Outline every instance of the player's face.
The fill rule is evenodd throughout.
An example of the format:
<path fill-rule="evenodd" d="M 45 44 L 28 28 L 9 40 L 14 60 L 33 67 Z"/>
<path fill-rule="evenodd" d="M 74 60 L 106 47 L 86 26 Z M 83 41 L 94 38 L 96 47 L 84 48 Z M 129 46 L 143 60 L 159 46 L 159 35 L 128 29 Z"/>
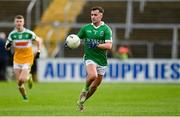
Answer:
<path fill-rule="evenodd" d="M 24 25 L 24 19 L 15 19 L 15 25 L 16 29 L 20 30 L 23 29 Z"/>
<path fill-rule="evenodd" d="M 102 13 L 100 12 L 98 11 L 100 10 L 94 10 L 92 11 L 91 12 L 91 20 L 93 24 L 99 23 L 101 21 L 102 17 Z"/>

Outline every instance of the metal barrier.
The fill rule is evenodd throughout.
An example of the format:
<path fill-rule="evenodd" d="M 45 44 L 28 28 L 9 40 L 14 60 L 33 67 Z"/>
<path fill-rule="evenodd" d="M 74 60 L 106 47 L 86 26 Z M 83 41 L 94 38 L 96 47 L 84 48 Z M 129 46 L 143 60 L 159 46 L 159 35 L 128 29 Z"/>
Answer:
<path fill-rule="evenodd" d="M 122 24 L 118 23 L 111 23 L 110 25 L 113 31 L 113 35 L 114 41 L 115 46 L 120 43 L 116 36 L 116 29 L 118 28 L 125 29 L 125 39 L 128 39 L 129 37 L 130 32 L 131 34 L 132 29 L 171 29 L 173 30 L 172 39 L 172 43 L 171 41 L 172 46 L 171 51 L 172 49 L 171 56 L 173 58 L 177 58 L 178 52 L 178 29 L 180 29 L 180 24 L 145 24 L 141 23 L 135 24 L 131 21 L 133 21 L 133 11 L 132 6 L 133 8 L 133 2 L 139 2 L 140 4 L 140 12 L 143 12 L 144 10 L 145 5 L 149 3 L 147 2 L 180 2 L 180 0 L 86 0 L 87 2 L 90 1 L 95 1 L 102 2 L 106 1 L 111 2 L 116 2 L 118 1 L 127 2 L 127 5 L 126 22 Z M 27 28 L 30 28 L 31 30 L 31 15 L 32 9 L 39 0 L 31 0 L 31 1 L 27 9 L 27 17 L 26 15 L 27 21 Z M 63 23 L 65 24 L 59 22 L 60 25 L 58 26 L 68 27 L 70 26 L 74 28 L 80 28 L 80 27 L 85 24 L 78 23 L 72 24 Z M 0 22 L 0 27 L 14 27 L 13 22 Z M 149 51 L 148 57 L 152 57 L 152 47 Z M 37 20 L 41 18 L 37 18 L 41 16 L 39 15 L 37 15 L 36 17 L 36 21 Z M 35 12 L 38 14 L 39 10 Z M 148 47 L 150 47 L 151 43 Z M 39 5 L 35 6 L 38 7 L 38 6 Z M 68 10 L 68 5 L 67 8 Z M 44 1 L 46 0 L 42 0 Z"/>
<path fill-rule="evenodd" d="M 125 30 L 125 36 L 124 34 L 125 39 L 129 39 L 130 35 L 130 34 L 132 31 L 132 29 L 138 28 L 145 29 L 149 29 L 149 28 L 153 29 L 162 28 L 167 29 L 171 29 L 173 30 L 172 43 L 172 53 L 171 51 L 172 55 L 171 54 L 172 58 L 177 58 L 178 56 L 177 57 L 178 51 L 178 32 L 179 26 L 180 24 L 176 25 L 178 24 L 149 24 L 151 25 L 147 24 L 134 24 L 133 21 L 133 2 L 140 2 L 140 12 L 143 12 L 144 11 L 144 7 L 147 2 L 180 2 L 180 0 L 100 0 L 102 1 L 96 0 L 85 0 L 88 1 L 92 1 L 105 2 L 103 1 L 110 2 L 118 2 L 116 1 L 123 2 L 127 2 L 127 8 L 126 19 L 125 28 L 123 23 L 123 25 L 119 25 L 118 24 L 118 28 L 119 28 L 123 27 Z M 114 27 L 117 27 L 117 26 L 116 26 L 111 25 L 113 29 L 114 35 L 116 35 L 116 28 Z M 115 45 L 117 41 L 118 40 L 115 40 Z M 116 36 L 115 39 L 117 39 Z"/>

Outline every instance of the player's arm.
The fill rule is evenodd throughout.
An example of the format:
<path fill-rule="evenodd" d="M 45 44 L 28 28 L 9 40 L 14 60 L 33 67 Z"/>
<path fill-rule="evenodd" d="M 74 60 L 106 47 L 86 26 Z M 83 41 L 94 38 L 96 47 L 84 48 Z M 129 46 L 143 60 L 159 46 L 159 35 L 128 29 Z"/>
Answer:
<path fill-rule="evenodd" d="M 110 27 L 106 27 L 108 28 L 105 30 L 105 43 L 100 44 L 99 43 L 97 47 L 103 49 L 108 49 L 108 50 L 112 49 L 112 29 L 111 31 Z"/>
<path fill-rule="evenodd" d="M 5 44 L 5 48 L 7 51 L 10 50 L 10 49 L 12 45 L 12 43 L 11 32 L 8 36 L 8 38 Z"/>
<path fill-rule="evenodd" d="M 110 50 L 112 47 L 112 32 L 110 28 L 108 26 L 107 29 L 105 31 L 105 43 L 99 43 L 98 41 L 90 40 L 87 42 L 88 47 L 91 48 L 95 48 L 106 49 Z"/>
<path fill-rule="evenodd" d="M 83 26 L 82 26 L 78 33 L 77 32 L 77 36 L 81 39 L 84 39 L 86 34 L 85 32 L 86 28 L 86 25 L 85 25 Z"/>
<path fill-rule="evenodd" d="M 41 38 L 37 36 L 35 40 L 37 43 L 37 49 L 40 53 L 40 49 L 42 44 L 42 39 Z"/>
<path fill-rule="evenodd" d="M 7 40 L 5 44 L 5 48 L 6 50 L 10 50 L 12 43 L 12 41 L 8 40 Z"/>
<path fill-rule="evenodd" d="M 37 44 L 37 50 L 36 57 L 34 58 L 39 58 L 40 56 L 40 50 L 42 43 L 42 39 L 40 37 L 36 36 L 35 40 Z"/>
<path fill-rule="evenodd" d="M 81 40 L 80 43 L 82 46 L 84 43 L 84 39 L 86 35 L 85 30 L 85 25 L 82 27 L 81 28 L 77 34 L 77 35 L 80 39 Z"/>
<path fill-rule="evenodd" d="M 101 49 L 108 49 L 108 50 L 112 49 L 112 42 L 106 42 L 102 44 L 98 44 L 98 46 L 97 47 Z"/>

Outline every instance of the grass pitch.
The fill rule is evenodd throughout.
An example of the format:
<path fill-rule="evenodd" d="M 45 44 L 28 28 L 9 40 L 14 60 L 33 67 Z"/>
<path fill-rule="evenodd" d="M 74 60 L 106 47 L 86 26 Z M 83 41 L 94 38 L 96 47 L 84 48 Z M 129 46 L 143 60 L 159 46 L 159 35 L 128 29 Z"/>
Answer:
<path fill-rule="evenodd" d="M 79 112 L 77 109 L 76 102 L 78 98 L 79 94 L 81 90 L 85 83 L 36 83 L 32 89 L 27 91 L 29 98 L 29 102 L 27 103 L 22 101 L 22 98 L 19 93 L 15 82 L 8 83 L 0 83 L 0 116 L 61 116 L 120 116 L 155 116 L 153 115 L 160 116 L 171 116 L 180 115 L 180 84 L 160 84 L 154 83 L 156 84 L 150 83 L 103 83 L 91 98 L 85 103 L 85 108 L 86 106 L 85 112 Z"/>

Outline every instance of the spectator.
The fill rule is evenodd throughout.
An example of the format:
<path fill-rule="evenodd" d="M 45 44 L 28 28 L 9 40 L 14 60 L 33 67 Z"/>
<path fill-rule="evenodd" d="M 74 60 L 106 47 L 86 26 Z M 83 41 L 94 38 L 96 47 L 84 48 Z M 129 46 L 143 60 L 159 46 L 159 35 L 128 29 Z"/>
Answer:
<path fill-rule="evenodd" d="M 6 34 L 4 32 L 0 32 L 0 81 L 5 81 L 6 79 L 6 73 L 8 62 L 8 52 L 5 50 L 4 45 L 5 47 L 6 38 Z"/>
<path fill-rule="evenodd" d="M 132 57 L 132 53 L 128 46 L 129 45 L 123 45 L 119 47 L 117 53 L 115 54 L 115 58 L 119 58 L 121 60 L 125 60 L 129 58 L 130 57 Z"/>

